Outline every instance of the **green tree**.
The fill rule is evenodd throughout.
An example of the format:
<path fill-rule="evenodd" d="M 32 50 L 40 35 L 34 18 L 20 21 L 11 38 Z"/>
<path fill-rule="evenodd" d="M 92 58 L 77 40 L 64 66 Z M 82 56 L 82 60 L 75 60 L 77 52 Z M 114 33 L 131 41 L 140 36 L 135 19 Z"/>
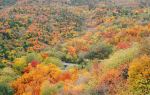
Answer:
<path fill-rule="evenodd" d="M 8 84 L 4 83 L 0 83 L 0 95 L 13 95 L 14 93 L 14 91 Z"/>

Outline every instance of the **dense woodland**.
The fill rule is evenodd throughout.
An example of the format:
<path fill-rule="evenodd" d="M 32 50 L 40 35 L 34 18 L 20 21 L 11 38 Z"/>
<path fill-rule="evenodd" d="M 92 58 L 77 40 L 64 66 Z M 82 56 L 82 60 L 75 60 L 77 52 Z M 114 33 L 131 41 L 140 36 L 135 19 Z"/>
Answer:
<path fill-rule="evenodd" d="M 0 95 L 150 95 L 150 0 L 0 0 Z"/>

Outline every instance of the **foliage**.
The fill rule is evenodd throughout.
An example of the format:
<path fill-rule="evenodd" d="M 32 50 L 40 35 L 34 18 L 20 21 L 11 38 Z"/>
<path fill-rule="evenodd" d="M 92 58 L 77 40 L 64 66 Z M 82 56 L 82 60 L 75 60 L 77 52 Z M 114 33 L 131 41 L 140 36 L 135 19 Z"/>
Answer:
<path fill-rule="evenodd" d="M 103 62 L 105 65 L 104 69 L 105 67 L 106 71 L 108 69 L 109 70 L 111 68 L 116 68 L 122 64 L 127 63 L 131 61 L 136 57 L 138 56 L 140 52 L 139 45 L 137 44 L 133 44 L 135 45 L 130 48 L 124 50 L 120 50 L 116 52 L 108 59 L 104 60 L 104 62 Z"/>
<path fill-rule="evenodd" d="M 3 0 L 2 3 L 3 6 L 7 6 L 13 4 L 17 3 L 16 2 L 16 0 Z"/>
<path fill-rule="evenodd" d="M 97 43 L 97 44 L 92 46 L 88 53 L 87 52 L 86 58 L 93 59 L 95 58 L 102 59 L 108 58 L 109 56 L 112 52 L 113 51 L 112 46 L 104 43 Z"/>
<path fill-rule="evenodd" d="M 43 82 L 41 87 L 41 91 L 40 95 L 53 95 L 57 93 L 58 93 L 59 89 L 60 91 L 62 87 L 61 84 L 59 84 L 52 86 L 51 85 L 49 81 L 44 81 L 46 82 Z"/>
<path fill-rule="evenodd" d="M 15 80 L 17 76 L 13 69 L 9 67 L 4 67 L 6 68 L 0 69 L 0 95 L 13 95 L 14 93 L 14 91 L 12 87 L 10 87 L 9 82 L 14 80 L 14 78 Z"/>
<path fill-rule="evenodd" d="M 57 23 L 57 25 L 55 25 L 57 28 L 59 32 L 64 32 L 68 31 L 69 32 L 73 30 L 76 31 L 81 31 L 82 30 L 82 26 L 85 24 L 83 24 L 84 18 L 81 16 L 79 16 L 65 9 L 61 9 L 63 10 L 60 10 L 59 14 L 55 13 L 54 15 L 54 19 Z M 65 35 L 63 36 L 68 36 L 66 35 Z M 66 27 L 67 26 L 69 27 Z"/>
<path fill-rule="evenodd" d="M 148 0 L 75 0 L 0 0 L 0 12 L 1 10 L 0 19 L 0 95 L 77 95 L 104 95 L 102 94 L 111 95 L 141 95 L 149 94 L 149 72 L 150 38 L 149 40 L 150 32 L 150 8 Z"/>
<path fill-rule="evenodd" d="M 74 5 L 88 5 L 89 7 L 89 9 L 91 9 L 95 8 L 96 4 L 97 3 L 99 3 L 97 2 L 101 0 L 71 0 L 71 4 Z"/>
<path fill-rule="evenodd" d="M 14 91 L 8 84 L 0 82 L 0 95 L 14 95 Z"/>
<path fill-rule="evenodd" d="M 17 75 L 12 68 L 8 67 L 6 67 L 0 70 L 1 71 L 0 74 L 0 82 L 2 82 L 6 83 L 11 81 L 15 79 L 16 79 Z"/>
<path fill-rule="evenodd" d="M 47 53 L 48 53 L 49 56 L 55 57 L 61 59 L 65 56 L 65 53 L 61 51 L 48 49 Z"/>
<path fill-rule="evenodd" d="M 56 83 L 58 80 L 59 74 L 61 74 L 61 70 L 59 68 L 52 64 L 50 64 L 47 66 L 48 65 L 39 64 L 39 66 L 38 64 L 34 70 L 34 68 L 29 66 L 28 69 L 29 67 L 29 74 L 28 72 L 26 73 L 22 76 L 12 83 L 13 88 L 16 90 L 16 94 L 21 94 L 26 93 L 26 94 L 28 93 L 27 89 L 31 89 L 30 90 L 29 92 L 34 93 L 39 93 L 40 89 L 41 82 L 42 82 L 46 79 L 47 79 L 51 82 L 49 83 Z M 28 85 L 31 84 L 31 87 Z M 36 87 L 36 88 L 33 87 L 37 86 Z"/>
<path fill-rule="evenodd" d="M 54 64 L 59 67 L 63 67 L 63 65 L 60 59 L 59 59 L 55 57 L 47 57 L 43 62 L 43 63 L 48 64 Z"/>
<path fill-rule="evenodd" d="M 141 50 L 142 54 L 145 54 L 150 55 L 150 37 L 146 38 L 141 41 Z"/>
<path fill-rule="evenodd" d="M 130 84 L 129 84 L 132 89 L 133 93 L 139 95 L 145 94 L 149 94 L 150 92 L 149 93 L 150 89 L 150 87 L 149 83 L 150 85 L 150 79 L 149 81 L 150 75 L 149 77 L 150 73 L 150 68 L 149 70 L 150 66 L 150 57 L 146 55 L 145 55 L 141 57 L 133 60 L 131 63 L 130 67 L 129 68 L 129 73 L 128 71 L 129 76 L 128 80 Z"/>
<path fill-rule="evenodd" d="M 41 62 L 42 60 L 42 56 L 40 54 L 36 53 L 29 53 L 26 57 L 26 62 L 29 63 L 33 61 L 33 60 L 36 61 Z"/>
<path fill-rule="evenodd" d="M 21 57 L 23 58 L 17 58 L 14 60 L 13 67 L 14 69 L 21 73 L 22 71 L 23 73 L 24 68 L 27 66 L 26 57 Z"/>
<path fill-rule="evenodd" d="M 120 49 L 126 49 L 130 47 L 130 44 L 125 42 L 120 42 L 119 44 L 118 42 L 117 48 Z"/>

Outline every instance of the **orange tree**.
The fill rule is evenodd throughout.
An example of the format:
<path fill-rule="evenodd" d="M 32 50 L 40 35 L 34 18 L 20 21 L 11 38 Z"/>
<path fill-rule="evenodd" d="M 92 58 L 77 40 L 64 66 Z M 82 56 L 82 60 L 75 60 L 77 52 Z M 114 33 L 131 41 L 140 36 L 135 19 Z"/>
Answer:
<path fill-rule="evenodd" d="M 25 73 L 19 78 L 13 82 L 12 81 L 12 86 L 15 90 L 16 95 L 40 95 L 40 93 L 45 93 L 40 91 L 42 91 L 45 90 L 41 88 L 43 88 L 43 83 L 46 81 L 48 81 L 49 85 L 48 87 L 50 87 L 47 89 L 50 89 L 57 86 L 57 84 L 61 83 L 62 82 L 64 86 L 64 90 L 65 92 L 66 88 L 69 88 L 70 84 L 71 83 L 72 83 L 77 80 L 78 76 L 78 70 L 76 69 L 74 69 L 64 72 L 57 67 L 57 66 L 52 64 L 46 65 L 42 64 L 38 64 L 36 67 L 32 67 L 30 64 L 25 70 Z M 57 88 L 55 93 L 57 93 L 57 90 L 59 90 L 59 88 Z"/>

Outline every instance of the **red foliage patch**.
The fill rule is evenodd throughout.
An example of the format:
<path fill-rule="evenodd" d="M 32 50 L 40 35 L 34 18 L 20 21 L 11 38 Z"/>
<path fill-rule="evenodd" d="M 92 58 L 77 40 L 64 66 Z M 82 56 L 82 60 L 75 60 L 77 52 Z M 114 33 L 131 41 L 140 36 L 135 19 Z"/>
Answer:
<path fill-rule="evenodd" d="M 121 42 L 119 43 L 118 43 L 116 47 L 118 48 L 116 49 L 126 49 L 130 47 L 130 44 L 126 42 Z"/>
<path fill-rule="evenodd" d="M 36 67 L 39 63 L 38 61 L 33 60 L 31 63 L 31 65 L 32 67 Z"/>
<path fill-rule="evenodd" d="M 102 76 L 98 86 L 99 91 L 100 90 L 104 90 L 102 89 L 107 88 L 108 93 L 110 93 L 110 95 L 114 95 L 118 92 L 117 89 L 119 85 L 122 86 L 120 85 L 124 86 L 126 84 L 126 80 L 128 76 L 127 74 L 128 70 L 127 72 L 128 68 L 128 65 L 127 64 L 123 64 L 125 65 L 121 65 L 118 69 L 113 69 L 109 71 L 108 71 Z"/>

